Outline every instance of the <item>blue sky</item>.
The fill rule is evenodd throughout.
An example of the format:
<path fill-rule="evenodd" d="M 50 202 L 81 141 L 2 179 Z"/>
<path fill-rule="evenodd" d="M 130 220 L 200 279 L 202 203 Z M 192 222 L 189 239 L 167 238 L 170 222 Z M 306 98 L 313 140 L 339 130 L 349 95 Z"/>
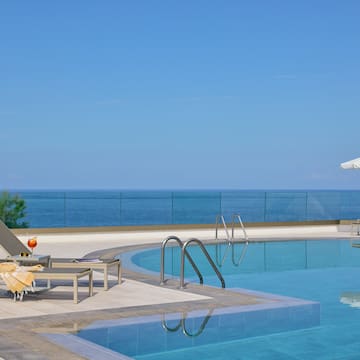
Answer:
<path fill-rule="evenodd" d="M 340 163 L 360 156 L 360 46 L 359 1 L 221 0 L 82 1 L 15 0 L 0 2 L 0 150 L 1 156 L 0 189 L 319 189 L 360 189 L 360 172 L 340 170 Z"/>

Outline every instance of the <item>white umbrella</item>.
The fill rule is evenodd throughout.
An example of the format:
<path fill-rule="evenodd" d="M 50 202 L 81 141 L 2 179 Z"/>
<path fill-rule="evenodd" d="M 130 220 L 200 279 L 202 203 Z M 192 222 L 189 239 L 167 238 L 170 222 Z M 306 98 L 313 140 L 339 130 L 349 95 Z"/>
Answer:
<path fill-rule="evenodd" d="M 340 167 L 341 166 L 344 169 L 360 169 L 360 158 L 358 158 L 345 162 L 341 163 Z"/>

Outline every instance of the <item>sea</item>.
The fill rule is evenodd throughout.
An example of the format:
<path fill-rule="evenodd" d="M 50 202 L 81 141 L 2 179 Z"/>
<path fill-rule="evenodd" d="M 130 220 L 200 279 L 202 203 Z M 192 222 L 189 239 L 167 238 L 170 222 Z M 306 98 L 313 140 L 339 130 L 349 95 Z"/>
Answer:
<path fill-rule="evenodd" d="M 352 219 L 360 219 L 360 190 L 210 190 L 173 191 L 161 190 L 140 190 L 136 191 L 106 190 L 76 190 L 68 191 L 54 190 L 50 191 L 46 190 L 17 190 L 9 193 L 19 195 L 26 202 L 26 217 L 24 221 L 28 222 L 30 228 L 118 226 L 162 225 L 177 224 L 214 224 L 218 215 L 223 215 L 226 221 L 231 221 L 233 214 L 239 214 L 243 222 L 283 222 Z"/>

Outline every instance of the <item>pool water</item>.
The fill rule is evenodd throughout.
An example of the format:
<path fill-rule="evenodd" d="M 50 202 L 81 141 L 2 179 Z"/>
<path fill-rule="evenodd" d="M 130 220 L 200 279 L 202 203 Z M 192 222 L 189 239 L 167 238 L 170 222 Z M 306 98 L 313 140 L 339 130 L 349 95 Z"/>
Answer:
<path fill-rule="evenodd" d="M 228 253 L 220 269 L 224 276 L 227 288 L 240 288 L 258 292 L 264 292 L 303 300 L 290 299 L 285 306 L 255 309 L 235 315 L 237 311 L 230 315 L 211 314 L 201 334 L 195 337 L 185 337 L 178 319 L 171 320 L 169 327 L 177 331 L 165 331 L 163 322 L 158 319 L 149 322 L 147 326 L 139 325 L 131 331 L 122 324 L 118 326 L 109 326 L 106 332 L 102 328 L 102 337 L 92 329 L 84 329 L 78 335 L 83 338 L 111 348 L 110 343 L 114 345 L 114 350 L 137 359 L 159 360 L 192 359 L 224 360 L 229 359 L 345 359 L 349 360 L 360 359 L 360 249 L 353 248 L 348 240 L 303 240 L 254 243 L 249 244 L 242 262 L 237 266 L 233 263 L 231 253 Z M 131 258 L 136 267 L 142 267 L 146 271 L 155 272 L 159 271 L 160 249 L 151 249 L 137 253 L 130 254 L 128 259 L 124 258 L 125 263 Z M 205 284 L 219 286 L 218 280 L 214 275 L 211 268 L 202 260 L 202 256 L 197 247 L 189 248 L 204 276 Z M 179 275 L 179 250 L 168 248 L 166 255 L 166 277 L 173 277 Z M 221 260 L 226 248 L 226 244 L 222 247 L 209 246 L 208 251 L 214 259 Z M 192 333 L 197 331 L 206 317 L 204 314 L 193 321 Z M 187 266 L 187 281 L 198 281 L 192 270 Z M 241 254 L 243 245 L 235 249 L 235 259 Z M 161 342 L 161 347 L 145 346 L 157 342 Z M 128 346 L 132 341 L 132 351 Z M 165 341 L 160 341 L 163 337 L 167 337 Z"/>
<path fill-rule="evenodd" d="M 245 339 L 261 337 L 275 333 L 294 331 L 319 325 L 319 307 L 317 303 L 303 302 L 299 301 L 291 306 L 276 306 L 265 308 L 258 307 L 255 311 L 245 311 L 244 307 L 237 307 L 198 311 L 192 313 L 157 315 L 138 318 L 125 319 L 95 323 L 90 327 L 79 332 L 78 336 L 85 340 L 102 346 L 135 359 L 182 359 L 186 357 L 199 359 L 218 359 L 231 358 L 224 347 Z"/>

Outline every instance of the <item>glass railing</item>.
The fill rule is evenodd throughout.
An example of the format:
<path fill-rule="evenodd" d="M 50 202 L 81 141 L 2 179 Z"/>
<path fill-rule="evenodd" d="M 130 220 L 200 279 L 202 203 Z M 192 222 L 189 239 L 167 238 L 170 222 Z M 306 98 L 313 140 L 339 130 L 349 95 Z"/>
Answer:
<path fill-rule="evenodd" d="M 16 191 L 26 202 L 26 220 L 32 228 L 112 226 L 184 224 L 212 224 L 218 214 L 223 214 L 226 221 L 230 221 L 233 213 L 241 214 L 243 222 L 278 222 L 324 220 L 355 219 L 360 218 L 360 191 L 256 191 L 241 190 L 237 191 L 105 191 Z"/>

